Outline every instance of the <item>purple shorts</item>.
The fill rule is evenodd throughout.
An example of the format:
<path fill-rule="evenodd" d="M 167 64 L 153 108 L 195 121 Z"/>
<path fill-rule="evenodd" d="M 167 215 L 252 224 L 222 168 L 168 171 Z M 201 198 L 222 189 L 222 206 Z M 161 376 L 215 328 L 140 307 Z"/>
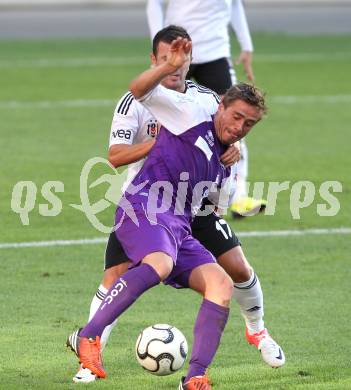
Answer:
<path fill-rule="evenodd" d="M 181 287 L 188 287 L 188 283 L 189 277 L 193 269 L 203 264 L 212 263 L 216 263 L 214 256 L 200 244 L 200 242 L 191 236 L 189 223 L 184 218 L 176 216 L 172 212 L 157 214 L 157 221 L 153 222 L 149 219 L 142 204 L 133 204 L 135 216 L 136 216 L 137 224 L 125 213 L 122 208 L 118 207 L 116 213 L 116 223 L 119 226 L 115 233 L 129 259 L 130 259 L 134 266 L 138 265 L 144 257 L 153 252 L 162 252 L 168 254 L 172 259 L 175 264 L 171 273 L 164 282 L 178 288 Z"/>

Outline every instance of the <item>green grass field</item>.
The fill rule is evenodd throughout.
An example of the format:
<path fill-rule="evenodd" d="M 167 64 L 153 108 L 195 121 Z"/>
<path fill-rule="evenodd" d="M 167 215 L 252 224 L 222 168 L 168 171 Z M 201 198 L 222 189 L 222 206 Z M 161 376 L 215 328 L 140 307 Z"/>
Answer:
<path fill-rule="evenodd" d="M 84 214 L 69 205 L 80 203 L 79 176 L 85 161 L 94 156 L 105 157 L 114 103 L 126 90 L 129 80 L 148 65 L 148 40 L 68 40 L 35 42 L 0 42 L 0 85 L 1 185 L 0 195 L 1 243 L 74 239 L 104 237 L 91 226 Z M 350 171 L 351 36 L 301 37 L 255 35 L 255 70 L 257 84 L 266 90 L 270 108 L 268 116 L 248 137 L 250 156 L 250 181 L 285 182 L 311 181 L 316 187 L 316 196 L 311 205 L 300 211 L 300 219 L 292 219 L 289 203 L 290 190 L 279 193 L 275 216 L 262 215 L 230 223 L 237 232 L 350 227 L 351 204 L 350 199 L 351 184 Z M 272 370 L 261 361 L 259 353 L 244 341 L 244 325 L 234 301 L 229 322 L 211 371 L 215 389 L 351 389 L 350 336 L 350 234 L 307 235 L 299 236 L 242 238 L 244 250 L 260 278 L 265 295 L 266 325 L 285 350 L 287 363 L 282 369 Z M 71 379 L 78 365 L 73 355 L 64 350 L 66 334 L 86 320 L 91 299 L 100 281 L 103 266 L 104 244 L 18 248 L 3 248 L 0 243 L 1 275 L 0 315 L 1 343 L 0 389 L 74 389 Z M 182 372 L 169 377 L 158 378 L 144 372 L 134 359 L 134 344 L 139 331 L 152 323 L 171 323 L 184 331 L 191 345 L 192 329 L 200 298 L 190 291 L 177 291 L 160 285 L 147 294 L 122 316 L 105 353 L 105 365 L 110 377 L 90 387 L 125 389 L 176 389 Z M 12 189 L 18 181 L 33 181 L 38 191 L 33 209 L 29 214 L 29 225 L 23 226 L 18 214 L 11 210 Z M 320 217 L 317 212 L 317 203 L 325 203 L 317 191 L 326 180 L 340 181 L 343 192 L 334 194 L 340 202 L 340 210 L 334 217 Z M 57 194 L 62 202 L 62 211 L 55 217 L 44 217 L 39 212 L 39 204 L 47 203 L 41 193 L 42 184 L 50 180 L 64 182 L 64 192 Z M 114 209 L 113 204 L 98 217 L 108 226 L 112 222 Z M 94 201 L 101 199 L 107 188 L 103 185 L 91 192 Z"/>

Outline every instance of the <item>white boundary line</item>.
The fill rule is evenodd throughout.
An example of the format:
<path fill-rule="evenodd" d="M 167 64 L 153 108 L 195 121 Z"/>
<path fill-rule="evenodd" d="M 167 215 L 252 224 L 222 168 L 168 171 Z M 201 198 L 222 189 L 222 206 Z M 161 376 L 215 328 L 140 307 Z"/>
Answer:
<path fill-rule="evenodd" d="M 58 101 L 52 100 L 32 102 L 26 101 L 6 101 L 0 102 L 0 109 L 33 109 L 31 108 L 39 109 L 64 108 L 94 107 L 107 106 L 111 106 L 117 104 L 118 100 L 108 99 L 78 99 L 76 100 L 62 100 Z"/>
<path fill-rule="evenodd" d="M 61 59 L 57 58 L 43 58 L 23 60 L 0 60 L 0 68 L 36 68 L 59 67 L 84 67 L 107 66 L 126 66 L 130 65 L 143 64 L 147 65 L 149 61 L 147 56 L 143 57 L 139 56 L 137 57 L 111 58 L 107 57 L 98 57 L 92 58 L 88 57 L 84 58 L 66 58 Z"/>
<path fill-rule="evenodd" d="M 299 236 L 312 235 L 335 234 L 351 234 L 351 228 L 344 227 L 342 228 L 334 228 L 295 230 L 284 230 L 262 231 L 235 232 L 240 238 L 247 237 L 282 237 Z M 91 239 L 63 240 L 29 242 L 9 243 L 0 243 L 0 249 L 21 248 L 44 247 L 61 246 L 84 245 L 92 245 L 106 243 L 108 238 L 93 238 Z"/>
<path fill-rule="evenodd" d="M 118 101 L 114 99 L 78 99 L 74 100 L 57 100 L 59 101 L 52 100 L 32 102 L 28 101 L 0 101 L 0 109 L 49 109 L 68 108 L 101 107 L 113 107 Z M 327 103 L 325 104 L 347 103 L 351 103 L 351 94 L 347 94 L 343 95 L 303 95 L 299 96 L 297 95 L 275 96 L 269 97 L 267 101 L 278 104 L 302 104 Z"/>
<path fill-rule="evenodd" d="M 148 56 L 122 57 L 109 57 L 55 58 L 41 58 L 22 60 L 24 59 L 0 60 L 0 68 L 35 68 L 58 67 L 78 67 L 113 66 L 123 66 L 139 64 L 148 64 Z M 288 53 L 254 54 L 254 62 L 272 63 L 270 62 L 317 62 L 325 60 L 330 61 L 345 61 L 351 58 L 351 52 L 336 52 L 334 53 Z"/>
<path fill-rule="evenodd" d="M 344 102 L 347 103 L 351 102 L 351 95 L 347 94 L 343 95 L 342 94 L 338 95 L 294 95 L 276 96 L 272 96 L 270 100 L 268 96 L 268 100 L 274 103 L 285 104 L 308 103 L 340 103 Z"/>

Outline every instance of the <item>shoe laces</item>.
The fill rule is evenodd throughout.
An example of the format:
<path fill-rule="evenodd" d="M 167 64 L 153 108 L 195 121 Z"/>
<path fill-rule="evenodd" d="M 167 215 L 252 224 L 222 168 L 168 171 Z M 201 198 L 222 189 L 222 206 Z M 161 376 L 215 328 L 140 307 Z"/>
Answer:
<path fill-rule="evenodd" d="M 89 339 L 89 343 L 91 347 L 91 351 L 93 356 L 94 356 L 94 360 L 96 357 L 100 364 L 101 362 L 100 344 L 100 338 L 98 337 L 95 338 L 97 339 Z"/>
<path fill-rule="evenodd" d="M 273 340 L 269 334 L 263 336 L 261 343 L 265 343 L 261 346 L 261 350 L 264 346 L 265 351 L 266 351 L 269 353 L 274 353 L 276 352 L 278 347 L 276 342 Z"/>
<path fill-rule="evenodd" d="M 96 339 L 90 338 L 86 339 L 86 341 L 85 342 L 88 347 L 88 352 L 87 356 L 90 361 L 94 362 L 98 362 L 98 364 L 102 365 L 102 361 L 100 351 L 100 339 L 97 335 Z"/>
<path fill-rule="evenodd" d="M 208 376 L 206 375 L 202 376 L 197 376 L 190 378 L 190 380 L 186 383 L 189 385 L 193 386 L 198 390 L 205 390 L 210 389 L 210 381 Z"/>

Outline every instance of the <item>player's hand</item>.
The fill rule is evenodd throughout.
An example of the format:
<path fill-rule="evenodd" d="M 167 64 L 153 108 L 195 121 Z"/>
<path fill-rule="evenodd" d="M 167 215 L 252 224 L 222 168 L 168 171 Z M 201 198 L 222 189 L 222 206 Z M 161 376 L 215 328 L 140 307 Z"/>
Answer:
<path fill-rule="evenodd" d="M 241 155 L 240 150 L 240 142 L 237 142 L 229 146 L 225 153 L 220 157 L 221 162 L 227 167 L 231 166 L 240 160 Z"/>
<path fill-rule="evenodd" d="M 252 52 L 244 51 L 243 50 L 240 54 L 239 58 L 235 61 L 235 64 L 238 65 L 243 64 L 244 70 L 247 78 L 250 82 L 254 82 L 254 75 L 252 67 Z"/>
<path fill-rule="evenodd" d="M 192 43 L 188 39 L 179 37 L 172 41 L 167 56 L 167 64 L 174 70 L 179 68 L 186 62 L 191 60 L 191 53 Z"/>

